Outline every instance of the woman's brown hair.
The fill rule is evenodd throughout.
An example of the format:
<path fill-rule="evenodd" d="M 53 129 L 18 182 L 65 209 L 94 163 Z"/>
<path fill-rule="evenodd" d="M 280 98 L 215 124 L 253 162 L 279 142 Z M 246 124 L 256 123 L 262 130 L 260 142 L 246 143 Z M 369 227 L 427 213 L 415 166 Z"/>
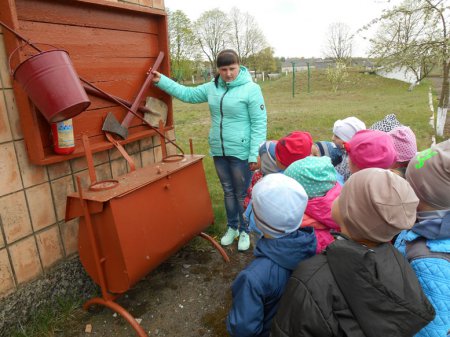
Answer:
<path fill-rule="evenodd" d="M 223 67 L 224 66 L 228 66 L 234 64 L 240 64 L 239 56 L 238 55 L 234 50 L 230 49 L 226 49 L 219 52 L 219 53 L 216 60 L 216 64 L 217 68 Z M 214 79 L 215 86 L 218 87 L 218 82 L 220 75 L 221 74 L 216 74 L 215 78 Z"/>

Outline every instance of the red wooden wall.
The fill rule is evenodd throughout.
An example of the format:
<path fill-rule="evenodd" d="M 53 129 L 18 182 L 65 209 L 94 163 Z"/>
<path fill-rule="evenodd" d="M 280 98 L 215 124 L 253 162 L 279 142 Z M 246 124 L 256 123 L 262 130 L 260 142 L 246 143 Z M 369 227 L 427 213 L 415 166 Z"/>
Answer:
<path fill-rule="evenodd" d="M 131 5 L 114 3 L 101 0 L 1 0 L 0 5 L 0 19 L 33 42 L 50 44 L 67 51 L 79 75 L 107 92 L 132 102 L 136 96 L 159 52 L 163 51 L 166 55 L 160 70 L 165 73 L 169 73 L 167 18 L 165 11 Z M 105 150 L 113 146 L 106 140 L 101 130 L 104 118 L 109 111 L 113 112 L 119 122 L 127 114 L 124 109 L 104 100 L 89 95 L 92 103 L 89 109 L 73 119 L 76 139 L 76 149 L 73 154 L 66 156 L 53 154 L 52 149 L 49 124 L 33 106 L 19 84 L 15 81 L 14 88 L 26 145 L 31 162 L 43 165 L 66 160 L 84 155 L 81 139 L 82 133 L 88 133 L 93 152 Z M 156 133 L 143 124 L 136 117 L 131 124 L 128 138 L 124 143 L 135 141 Z M 173 128 L 172 106 L 170 97 L 152 86 L 147 95 L 164 100 L 169 107 L 166 131 Z M 21 42 L 12 34 L 3 29 L 7 53 L 10 54 Z M 22 48 L 19 57 L 12 59 L 13 66 L 26 59 L 31 52 L 31 48 Z M 42 49 L 50 47 L 38 45 Z"/>

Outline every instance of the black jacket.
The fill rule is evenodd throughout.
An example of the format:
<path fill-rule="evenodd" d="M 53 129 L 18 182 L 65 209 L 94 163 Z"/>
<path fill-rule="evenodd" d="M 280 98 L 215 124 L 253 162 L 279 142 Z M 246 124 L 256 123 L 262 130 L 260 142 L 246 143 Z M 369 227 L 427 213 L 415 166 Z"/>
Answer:
<path fill-rule="evenodd" d="M 400 337 L 412 336 L 434 318 L 434 310 L 423 292 L 413 271 L 406 260 L 392 245 L 387 243 L 371 249 L 353 241 L 344 239 L 333 242 L 324 253 L 305 261 L 301 262 L 290 278 L 272 325 L 271 337 L 300 336 L 314 336 L 321 337 L 334 336 L 377 337 L 381 336 Z"/>

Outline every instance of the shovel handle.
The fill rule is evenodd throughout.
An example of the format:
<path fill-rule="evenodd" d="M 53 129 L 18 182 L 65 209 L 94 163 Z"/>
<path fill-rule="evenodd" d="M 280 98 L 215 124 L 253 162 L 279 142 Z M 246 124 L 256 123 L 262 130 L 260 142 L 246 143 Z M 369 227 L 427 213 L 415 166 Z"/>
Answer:
<path fill-rule="evenodd" d="M 115 96 L 106 92 L 101 92 L 83 82 L 83 87 L 87 93 L 97 97 L 102 98 L 108 101 L 115 103 L 122 103 L 127 109 L 131 107 L 132 103 L 124 99 L 117 96 Z M 147 113 L 154 114 L 151 110 L 144 106 L 139 106 L 137 110 L 139 112 L 143 113 Z"/>
<path fill-rule="evenodd" d="M 150 68 L 146 79 L 140 90 L 127 114 L 121 124 L 124 128 L 128 128 L 129 125 L 134 117 L 134 112 L 135 114 L 138 108 L 143 97 L 150 86 L 152 82 L 154 76 L 153 71 L 157 70 L 161 64 L 164 57 L 164 53 L 160 52 L 152 68 Z"/>

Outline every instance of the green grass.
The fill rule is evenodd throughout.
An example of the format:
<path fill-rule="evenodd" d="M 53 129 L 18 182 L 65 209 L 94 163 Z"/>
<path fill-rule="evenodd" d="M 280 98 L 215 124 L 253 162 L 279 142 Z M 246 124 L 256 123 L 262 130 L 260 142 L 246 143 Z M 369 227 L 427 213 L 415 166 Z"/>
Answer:
<path fill-rule="evenodd" d="M 79 299 L 65 298 L 59 298 L 53 306 L 48 305 L 39 309 L 39 310 L 33 317 L 31 321 L 26 324 L 28 325 L 18 327 L 11 335 L 11 337 L 46 337 L 63 336 L 62 332 L 67 328 L 79 323 L 81 313 L 80 309 L 81 303 Z"/>
<path fill-rule="evenodd" d="M 428 107 L 428 93 L 430 82 L 424 81 L 411 92 L 407 90 L 409 85 L 400 81 L 385 79 L 375 75 L 365 74 L 356 71 L 350 72 L 349 76 L 336 93 L 331 91 L 331 86 L 327 80 L 325 71 L 314 70 L 311 74 L 310 85 L 310 93 L 307 92 L 307 73 L 296 73 L 295 96 L 292 98 L 292 75 L 284 76 L 277 80 L 273 81 L 260 82 L 268 113 L 268 139 L 277 139 L 294 130 L 300 130 L 309 131 L 315 141 L 322 140 L 330 140 L 332 136 L 332 128 L 335 120 L 351 116 L 357 116 L 369 126 L 390 113 L 395 113 L 402 123 L 411 127 L 416 135 L 419 149 L 426 149 L 430 144 L 432 130 L 428 123 L 431 113 Z M 187 104 L 174 99 L 174 115 L 177 143 L 188 152 L 188 139 L 192 138 L 194 146 L 194 152 L 198 154 L 208 154 L 208 146 L 207 141 L 210 122 L 208 104 Z M 205 156 L 204 164 L 215 215 L 215 224 L 207 231 L 214 236 L 220 236 L 225 229 L 226 219 L 223 203 L 223 193 L 215 171 L 211 157 Z"/>

